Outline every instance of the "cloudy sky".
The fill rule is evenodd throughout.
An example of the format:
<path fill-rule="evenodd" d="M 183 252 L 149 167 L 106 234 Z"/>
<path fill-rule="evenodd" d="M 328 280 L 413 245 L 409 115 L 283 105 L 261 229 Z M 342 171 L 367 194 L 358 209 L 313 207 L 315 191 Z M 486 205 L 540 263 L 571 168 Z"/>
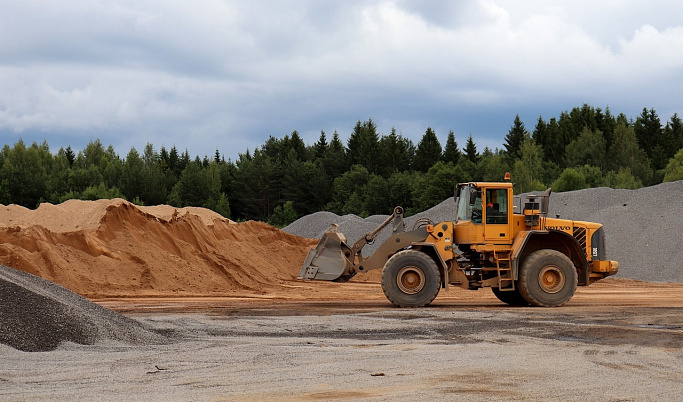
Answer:
<path fill-rule="evenodd" d="M 417 143 L 428 126 L 434 128 L 443 145 L 450 129 L 462 147 L 471 133 L 480 149 L 500 147 L 517 113 L 531 130 L 540 115 L 547 119 L 584 103 L 636 118 L 643 107 L 654 108 L 664 123 L 676 112 L 683 115 L 683 4 L 679 1 L 588 0 L 558 1 L 509 0 L 413 1 L 312 0 L 304 1 L 156 0 L 1 0 L 0 13 L 0 145 L 47 140 L 54 152 L 62 145 L 80 149 L 95 138 L 112 145 L 123 158 L 133 146 L 141 151 L 147 142 L 189 151 L 191 155 L 213 155 L 216 149 L 234 161 L 238 153 L 261 145 L 270 134 L 279 138 L 296 130 L 311 145 L 324 129 L 329 138 L 336 129 L 345 141 L 357 120 L 374 119 L 381 133 L 388 134 L 392 127 Z"/>

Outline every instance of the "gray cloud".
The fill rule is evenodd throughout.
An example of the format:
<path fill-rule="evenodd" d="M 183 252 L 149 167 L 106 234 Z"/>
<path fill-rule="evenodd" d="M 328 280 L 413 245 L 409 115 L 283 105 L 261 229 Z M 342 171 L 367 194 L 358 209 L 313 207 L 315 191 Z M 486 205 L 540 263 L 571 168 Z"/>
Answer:
<path fill-rule="evenodd" d="M 510 1 L 423 2 L 413 1 L 378 2 L 370 1 L 245 2 L 216 0 L 198 3 L 179 2 L 93 1 L 25 1 L 0 3 L 0 133 L 6 142 L 47 139 L 54 148 L 71 144 L 77 148 L 98 137 L 124 155 L 131 146 L 141 149 L 146 142 L 189 150 L 191 154 L 212 154 L 217 147 L 229 158 L 261 144 L 268 135 L 282 136 L 298 129 L 310 143 L 324 130 L 330 135 L 336 129 L 345 138 L 357 120 L 373 118 L 385 134 L 393 127 L 417 142 L 429 124 L 444 142 L 448 129 L 453 129 L 462 146 L 470 133 L 480 146 L 499 147 L 517 112 L 531 129 L 539 115 L 554 116 L 566 109 L 586 103 L 635 116 L 643 107 L 654 107 L 664 120 L 681 110 L 680 98 L 683 62 L 683 24 L 676 20 L 683 7 L 676 2 L 658 2 L 656 8 L 637 1 L 586 2 Z"/>

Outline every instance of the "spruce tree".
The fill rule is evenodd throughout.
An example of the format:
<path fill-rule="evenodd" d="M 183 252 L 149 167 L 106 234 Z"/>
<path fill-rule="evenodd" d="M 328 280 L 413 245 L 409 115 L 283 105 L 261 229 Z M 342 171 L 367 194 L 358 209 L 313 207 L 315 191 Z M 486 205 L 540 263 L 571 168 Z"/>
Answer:
<path fill-rule="evenodd" d="M 667 162 L 661 154 L 660 149 L 656 149 L 658 145 L 668 147 L 672 144 L 662 144 L 663 131 L 660 120 L 654 109 L 647 110 L 645 107 L 641 114 L 636 120 L 634 126 L 636 137 L 640 147 L 642 148 L 651 160 L 654 169 L 658 170 L 663 168 Z"/>
<path fill-rule="evenodd" d="M 379 166 L 379 137 L 376 130 L 376 126 L 370 118 L 368 121 L 362 123 L 358 121 L 347 143 L 349 160 L 351 165 L 360 165 L 366 167 L 370 173 L 377 173 Z"/>
<path fill-rule="evenodd" d="M 426 173 L 429 169 L 429 168 L 442 159 L 442 148 L 434 131 L 429 126 L 418 144 L 414 161 L 414 166 L 416 170 Z"/>
<path fill-rule="evenodd" d="M 322 130 L 318 141 L 313 146 L 315 158 L 318 159 L 324 158 L 323 157 L 328 147 L 328 145 L 325 132 L 323 131 Z"/>
<path fill-rule="evenodd" d="M 667 123 L 667 127 L 671 130 L 674 140 L 674 144 L 675 152 L 683 148 L 683 122 L 676 112 L 671 118 L 669 123 Z"/>
<path fill-rule="evenodd" d="M 452 163 L 456 165 L 461 155 L 457 142 L 456 142 L 454 133 L 451 129 L 448 134 L 448 135 L 443 154 L 443 161 L 447 163 Z"/>
<path fill-rule="evenodd" d="M 477 151 L 476 145 L 473 140 L 471 133 L 466 143 L 466 146 L 464 150 L 466 156 L 468 160 L 474 164 L 476 164 L 477 163 L 479 159 L 479 155 Z"/>
<path fill-rule="evenodd" d="M 387 136 L 382 136 L 379 143 L 380 149 L 380 172 L 385 178 L 395 173 L 405 171 L 410 168 L 410 142 L 405 139 L 396 133 L 396 129 L 392 128 L 391 134 Z"/>
<path fill-rule="evenodd" d="M 524 124 L 520 119 L 519 115 L 516 115 L 513 124 L 505 138 L 505 142 L 504 146 L 508 155 L 512 159 L 519 159 L 521 156 L 520 150 L 526 134 L 527 134 Z"/>

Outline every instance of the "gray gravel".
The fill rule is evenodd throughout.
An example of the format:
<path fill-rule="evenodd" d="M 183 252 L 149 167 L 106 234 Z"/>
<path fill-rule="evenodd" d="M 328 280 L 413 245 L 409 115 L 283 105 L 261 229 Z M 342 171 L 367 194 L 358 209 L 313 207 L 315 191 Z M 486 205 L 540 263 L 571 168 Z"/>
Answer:
<path fill-rule="evenodd" d="M 683 282 L 683 242 L 681 238 L 683 223 L 683 180 L 635 190 L 618 190 L 607 188 L 596 188 L 551 194 L 549 217 L 558 215 L 562 218 L 602 223 L 606 232 L 608 257 L 621 263 L 618 277 L 657 282 Z M 348 241 L 352 243 L 374 229 L 386 216 L 377 215 L 362 219 L 354 215 L 340 216 L 330 212 L 318 212 L 303 217 L 284 228 L 285 232 L 309 238 L 320 238 L 331 223 L 336 223 L 347 237 Z M 453 220 L 456 206 L 452 197 L 434 207 L 406 219 L 408 230 L 418 218 L 426 217 L 436 222 Z M 391 232 L 386 229 L 378 238 L 374 246 L 367 247 L 362 254 L 368 257 Z"/>
<path fill-rule="evenodd" d="M 373 215 L 364 219 L 354 214 L 349 214 L 341 216 L 331 212 L 324 211 L 307 215 L 293 222 L 282 230 L 288 233 L 309 238 L 320 238 L 332 223 L 339 225 L 339 229 L 351 244 L 371 232 L 390 215 Z M 411 230 L 418 219 L 427 218 L 436 223 L 451 220 L 454 215 L 455 206 L 453 196 L 434 207 L 405 219 L 406 230 Z M 370 256 L 382 242 L 391 235 L 391 224 L 380 233 L 374 243 L 363 249 L 363 256 Z"/>
<path fill-rule="evenodd" d="M 66 342 L 89 345 L 105 342 L 113 342 L 141 345 L 168 342 L 167 338 L 163 335 L 147 329 L 137 322 L 96 304 L 57 284 L 19 270 L 0 265 L 0 342 L 22 351 L 51 351 Z"/>
<path fill-rule="evenodd" d="M 124 401 L 137 400 L 192 401 L 316 401 L 339 400 L 386 401 L 680 401 L 683 356 L 680 308 L 658 309 L 627 306 L 589 309 L 583 306 L 554 309 L 458 307 L 434 307 L 409 311 L 387 307 L 364 312 L 351 312 L 329 315 L 323 310 L 313 314 L 291 314 L 286 308 L 240 309 L 239 314 L 214 312 L 211 316 L 195 313 L 133 315 L 147 324 L 171 328 L 185 334 L 183 341 L 166 345 L 113 347 L 106 345 L 64 347 L 49 353 L 22 353 L 0 344 L 0 401 L 89 400 Z"/>

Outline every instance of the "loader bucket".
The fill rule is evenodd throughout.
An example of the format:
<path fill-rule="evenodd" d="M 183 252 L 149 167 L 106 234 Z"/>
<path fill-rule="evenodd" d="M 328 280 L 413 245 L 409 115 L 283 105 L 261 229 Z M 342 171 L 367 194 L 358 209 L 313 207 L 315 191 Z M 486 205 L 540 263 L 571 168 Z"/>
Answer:
<path fill-rule="evenodd" d="M 337 232 L 337 225 L 333 225 L 323 235 L 315 249 L 310 250 L 298 275 L 298 279 L 337 281 L 345 282 L 353 276 L 356 272 L 351 273 L 347 271 L 347 260 L 343 251 L 350 249 L 346 242 L 346 237 L 341 233 Z"/>

